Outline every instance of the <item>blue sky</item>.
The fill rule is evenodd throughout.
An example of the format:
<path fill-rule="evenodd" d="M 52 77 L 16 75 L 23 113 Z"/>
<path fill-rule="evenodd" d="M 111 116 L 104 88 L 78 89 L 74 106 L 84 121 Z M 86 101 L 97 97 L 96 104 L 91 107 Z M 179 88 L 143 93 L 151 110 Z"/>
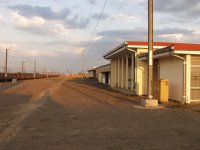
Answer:
<path fill-rule="evenodd" d="M 0 66 L 2 70 L 4 62 L 4 52 L 7 47 L 9 50 L 9 68 L 20 68 L 20 60 L 30 60 L 26 67 L 31 71 L 32 66 L 32 61 L 36 59 L 38 63 L 38 70 L 42 70 L 45 66 L 49 71 L 54 70 L 64 72 L 68 69 L 74 72 L 81 71 L 81 53 L 84 48 L 85 50 L 85 68 L 88 69 L 92 67 L 104 64 L 109 62 L 102 58 L 102 55 L 111 50 L 126 40 L 137 40 L 147 41 L 147 0 L 108 0 L 103 15 L 92 40 L 89 47 L 86 46 L 91 35 L 105 1 L 101 0 L 28 0 L 0 0 Z M 154 32 L 155 30 L 154 41 L 188 42 L 186 43 L 200 43 L 200 29 L 199 25 L 200 21 L 200 0 L 164 0 L 154 0 Z"/>

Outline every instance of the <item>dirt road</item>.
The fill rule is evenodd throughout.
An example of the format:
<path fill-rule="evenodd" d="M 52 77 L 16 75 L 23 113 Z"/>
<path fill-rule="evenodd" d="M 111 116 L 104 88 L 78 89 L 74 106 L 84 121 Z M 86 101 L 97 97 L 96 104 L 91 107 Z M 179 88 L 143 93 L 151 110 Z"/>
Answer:
<path fill-rule="evenodd" d="M 141 107 L 138 97 L 125 96 L 117 93 L 106 90 L 92 81 L 72 80 L 67 80 L 63 78 L 55 78 L 57 79 L 26 81 L 17 85 L 7 84 L 0 84 L 0 92 L 0 138 L 1 150 L 62 150 L 69 149 L 102 150 L 106 149 L 123 150 L 141 149 L 144 150 L 167 149 L 185 150 L 189 149 L 200 150 L 200 113 L 183 111 L 182 109 L 160 107 L 159 109 L 147 110 Z"/>

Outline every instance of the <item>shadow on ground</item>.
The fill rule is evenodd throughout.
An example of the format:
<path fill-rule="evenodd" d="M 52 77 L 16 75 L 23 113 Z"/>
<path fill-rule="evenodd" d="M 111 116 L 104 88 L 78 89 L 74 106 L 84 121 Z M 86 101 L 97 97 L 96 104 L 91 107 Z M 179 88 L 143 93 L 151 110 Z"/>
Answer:
<path fill-rule="evenodd" d="M 9 144 L 2 148 L 2 150 L 28 150 L 63 150 L 68 149 L 72 150 L 83 149 L 95 149 L 99 150 L 104 149 L 131 149 L 153 149 L 151 150 L 160 149 L 173 149 L 175 146 L 177 150 L 190 149 L 199 149 L 200 130 L 196 126 L 198 121 L 194 119 L 194 123 L 184 123 L 185 118 L 181 112 L 157 111 L 148 111 L 136 109 L 128 113 L 126 112 L 116 112 L 108 111 L 102 112 L 91 110 L 81 112 L 76 109 L 68 111 L 68 108 L 62 106 L 55 102 L 49 97 L 45 104 L 34 112 L 31 116 L 24 120 L 21 131 Z M 191 119 L 187 121 L 193 121 Z"/>
<path fill-rule="evenodd" d="M 141 99 L 145 97 L 133 96 L 134 95 L 130 96 L 127 96 L 123 94 L 118 94 L 120 93 L 110 88 L 110 86 L 105 84 L 100 83 L 95 79 L 73 79 L 75 80 L 71 80 L 70 82 L 74 82 L 74 83 L 78 84 L 86 89 L 94 90 L 96 88 L 101 89 L 103 93 L 103 94 L 114 97 L 115 98 L 119 101 L 127 102 L 138 106 L 141 106 Z M 80 93 L 81 91 L 77 89 Z M 90 93 L 89 93 L 86 95 L 90 95 Z M 83 86 L 86 85 L 88 86 Z M 108 91 L 110 92 L 107 92 Z"/>

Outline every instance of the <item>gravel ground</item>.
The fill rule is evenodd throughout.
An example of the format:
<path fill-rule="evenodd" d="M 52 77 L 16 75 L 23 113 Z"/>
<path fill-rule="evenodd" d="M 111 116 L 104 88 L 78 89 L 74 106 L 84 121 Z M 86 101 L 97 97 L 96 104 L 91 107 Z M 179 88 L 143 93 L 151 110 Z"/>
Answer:
<path fill-rule="evenodd" d="M 90 80 L 67 80 L 63 78 L 55 78 L 57 79 L 25 81 L 16 85 L 8 84 L 0 84 L 1 91 L 0 96 L 0 117 L 1 121 L 0 125 L 0 150 L 60 150 L 75 150 L 79 149 L 84 150 L 102 150 L 106 149 L 121 150 L 137 149 L 146 150 L 154 150 L 158 149 L 166 150 L 170 149 L 183 150 L 200 150 L 200 113 L 192 111 L 186 111 L 172 105 L 163 105 L 157 109 L 145 109 L 139 105 L 141 97 L 127 96 L 111 91 L 106 86 L 98 84 L 94 81 Z"/>

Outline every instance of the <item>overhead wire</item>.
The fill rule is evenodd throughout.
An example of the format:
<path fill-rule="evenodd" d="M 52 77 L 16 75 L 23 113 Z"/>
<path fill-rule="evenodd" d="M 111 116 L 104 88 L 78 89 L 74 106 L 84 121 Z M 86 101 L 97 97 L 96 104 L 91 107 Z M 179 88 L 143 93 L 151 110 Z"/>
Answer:
<path fill-rule="evenodd" d="M 117 16 L 124 5 L 123 6 L 124 2 L 122 0 L 119 4 L 119 6 L 118 6 L 113 14 L 113 16 Z M 112 17 L 108 23 L 106 23 L 108 24 L 103 27 L 104 28 L 108 29 L 106 30 L 110 29 L 110 27 L 112 24 L 114 20 L 114 17 Z"/>
<path fill-rule="evenodd" d="M 95 0 L 93 0 L 91 3 L 90 9 L 88 13 L 88 18 L 86 22 L 87 25 L 89 22 L 90 17 L 91 19 L 91 14 L 93 9 Z M 82 32 L 81 39 L 82 41 L 84 34 Z"/>
<path fill-rule="evenodd" d="M 108 0 L 105 0 L 102 10 L 99 16 L 96 24 L 92 33 L 88 42 L 86 46 L 86 48 L 88 48 L 93 38 L 94 34 L 96 31 L 98 25 L 101 19 L 105 8 Z"/>
<path fill-rule="evenodd" d="M 111 16 L 111 18 L 107 24 L 106 22 L 106 24 L 103 28 L 103 29 L 106 28 L 107 30 L 111 28 L 110 27 L 112 24 L 115 18 L 113 17 L 116 16 L 117 16 L 122 8 L 123 8 L 124 4 L 124 1 L 119 2 L 119 5 L 116 5 L 117 7 L 113 12 Z M 97 66 L 101 65 L 100 64 L 100 59 L 103 59 L 101 58 L 98 59 L 97 57 Z M 91 44 L 93 45 L 90 44 L 90 47 L 94 47 L 95 43 Z"/>

